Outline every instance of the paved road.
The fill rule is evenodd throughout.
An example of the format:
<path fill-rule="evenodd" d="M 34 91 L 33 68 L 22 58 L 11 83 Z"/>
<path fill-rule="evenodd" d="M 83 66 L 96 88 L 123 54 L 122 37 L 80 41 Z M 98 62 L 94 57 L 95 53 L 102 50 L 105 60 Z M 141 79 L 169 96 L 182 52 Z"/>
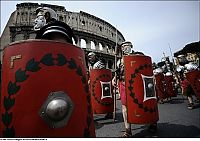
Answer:
<path fill-rule="evenodd" d="M 172 138 L 178 137 L 179 138 L 186 137 L 195 138 L 199 138 L 200 136 L 200 105 L 199 103 L 195 103 L 196 107 L 195 109 L 189 110 L 187 107 L 187 103 L 188 103 L 187 99 L 182 97 L 182 95 L 178 95 L 177 97 L 171 98 L 173 99 L 169 102 L 162 104 L 158 104 L 159 112 L 158 130 L 157 133 L 149 133 L 147 130 L 148 125 L 144 125 L 132 124 L 132 129 L 133 137 L 139 138 L 148 137 L 157 137 L 161 138 L 165 137 Z M 94 119 L 98 122 L 98 126 L 96 123 L 96 137 L 120 137 L 123 133 L 125 131 L 121 110 L 121 104 L 120 100 L 117 100 L 116 120 L 114 124 L 112 119 L 108 119 L 106 120 L 104 119 L 104 115 L 94 115 Z"/>

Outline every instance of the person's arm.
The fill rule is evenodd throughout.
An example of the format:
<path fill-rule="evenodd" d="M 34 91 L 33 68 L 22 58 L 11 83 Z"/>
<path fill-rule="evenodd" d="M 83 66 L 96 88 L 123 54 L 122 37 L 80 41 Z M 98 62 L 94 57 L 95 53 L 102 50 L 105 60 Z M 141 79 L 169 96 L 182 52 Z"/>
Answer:
<path fill-rule="evenodd" d="M 182 95 L 184 91 L 183 82 L 183 81 L 180 82 L 181 90 Z"/>
<path fill-rule="evenodd" d="M 112 80 L 112 86 L 115 86 L 113 87 L 118 88 L 119 79 L 118 81 L 118 78 L 116 83 L 116 76 L 114 76 L 114 78 Z"/>
<path fill-rule="evenodd" d="M 112 86 L 116 87 L 115 80 L 116 82 L 116 77 L 114 76 L 112 80 Z"/>

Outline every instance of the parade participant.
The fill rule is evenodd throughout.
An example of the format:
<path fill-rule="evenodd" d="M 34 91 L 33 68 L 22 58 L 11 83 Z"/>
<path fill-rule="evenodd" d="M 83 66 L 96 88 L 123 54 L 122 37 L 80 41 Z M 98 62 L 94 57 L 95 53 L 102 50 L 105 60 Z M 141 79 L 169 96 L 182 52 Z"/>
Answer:
<path fill-rule="evenodd" d="M 36 9 L 37 18 L 35 20 L 35 24 L 34 29 L 36 32 L 36 37 L 34 38 L 39 39 L 56 40 L 56 41 L 67 42 L 73 44 L 73 38 L 76 42 L 76 38 L 74 34 L 72 29 L 65 23 L 58 20 L 58 18 L 57 14 L 53 9 L 46 7 L 40 7 Z"/>
<path fill-rule="evenodd" d="M 157 122 L 152 122 L 154 123 L 150 123 L 148 127 L 148 131 L 152 133 L 155 133 L 157 130 Z M 143 56 L 146 56 L 141 52 L 132 52 L 131 54 Z"/>
<path fill-rule="evenodd" d="M 101 69 L 106 68 L 106 67 L 103 61 L 97 58 L 96 54 L 94 52 L 90 52 L 88 55 L 89 66 L 89 70 L 94 69 Z"/>
<path fill-rule="evenodd" d="M 171 99 L 171 97 L 176 97 L 175 88 L 174 83 L 175 85 L 175 81 L 173 75 L 171 71 L 167 71 L 169 72 L 166 72 L 164 78 L 166 86 L 165 87 L 166 89 L 167 101 L 170 101 Z"/>
<path fill-rule="evenodd" d="M 0 112 L 1 116 L 0 125 L 0 137 L 12 138 L 37 137 L 47 138 L 48 137 L 95 137 L 95 128 L 93 120 L 93 115 L 90 98 L 89 88 L 86 75 L 86 67 L 84 51 L 79 47 L 72 44 L 72 37 L 71 30 L 67 30 L 67 25 L 56 20 L 56 12 L 49 8 L 41 8 L 37 12 L 38 18 L 43 16 L 43 20 L 37 20 L 41 22 L 35 22 L 40 25 L 40 28 L 36 26 L 38 39 L 28 40 L 24 40 L 8 45 L 4 50 L 2 69 L 2 86 L 0 102 L 6 104 L 0 104 Z"/>
<path fill-rule="evenodd" d="M 166 97 L 166 92 L 165 92 L 166 90 L 164 86 L 165 85 L 164 76 L 162 68 L 158 67 L 155 69 L 154 70 L 155 82 L 155 86 L 157 95 L 158 101 L 160 104 L 164 104 L 164 100 Z"/>
<path fill-rule="evenodd" d="M 132 124 L 128 123 L 127 119 L 127 115 L 126 100 L 125 86 L 124 73 L 124 66 L 123 59 L 119 59 L 121 60 L 118 60 L 117 65 L 117 81 L 115 76 L 112 81 L 112 85 L 115 87 L 119 87 L 118 88 L 120 94 L 122 107 L 122 112 L 124 121 L 125 129 L 125 133 L 120 137 L 130 137 L 132 136 L 131 125 Z M 114 83 L 117 82 L 117 84 Z"/>
<path fill-rule="evenodd" d="M 187 96 L 189 104 L 188 102 L 188 109 L 193 109 L 194 107 L 192 95 L 194 95 L 194 92 L 189 82 L 185 77 L 184 75 L 186 74 L 183 74 L 179 77 L 181 78 L 181 82 L 182 94 L 185 96 Z"/>
<path fill-rule="evenodd" d="M 200 71 L 197 65 L 191 62 L 187 64 L 185 64 L 185 69 L 186 67 L 185 72 L 186 79 L 190 82 L 190 83 L 193 90 L 194 90 L 195 96 L 197 100 L 194 101 L 199 102 L 200 98 Z"/>
<path fill-rule="evenodd" d="M 94 69 L 106 69 L 106 67 L 103 61 L 97 57 L 95 53 L 94 52 L 90 52 L 88 55 L 88 59 L 89 63 L 88 66 L 89 64 L 89 72 Z M 105 119 L 112 119 L 113 117 L 113 113 L 112 112 L 108 112 L 105 116 Z M 90 78 L 88 82 L 90 84 L 88 85 L 92 85 L 90 83 Z"/>
<path fill-rule="evenodd" d="M 120 93 L 122 106 L 122 111 L 125 127 L 125 133 L 120 137 L 131 137 L 132 135 L 131 127 L 131 123 L 128 122 L 127 113 L 127 100 L 125 84 L 124 64 L 124 60 L 123 59 L 119 59 L 117 63 L 117 77 L 114 77 L 112 81 L 113 86 L 118 87 Z M 144 55 L 143 53 L 139 52 L 135 52 L 132 50 L 132 46 L 131 42 L 123 42 L 121 46 L 123 55 L 128 55 L 132 54 L 137 55 Z M 157 122 L 150 124 L 148 128 L 148 131 L 155 133 L 157 129 Z M 117 83 L 117 84 L 115 83 L 116 81 Z M 116 80 L 117 78 L 117 82 Z"/>

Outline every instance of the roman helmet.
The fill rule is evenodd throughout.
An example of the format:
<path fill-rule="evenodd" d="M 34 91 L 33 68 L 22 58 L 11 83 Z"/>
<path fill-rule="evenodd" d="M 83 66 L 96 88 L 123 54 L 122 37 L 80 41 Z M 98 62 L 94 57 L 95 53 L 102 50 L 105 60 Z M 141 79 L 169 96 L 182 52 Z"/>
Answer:
<path fill-rule="evenodd" d="M 131 42 L 127 41 L 126 41 L 122 43 L 121 46 L 121 47 L 123 54 L 128 55 L 132 53 L 132 48 L 133 46 Z"/>
<path fill-rule="evenodd" d="M 36 9 L 36 13 L 37 17 L 35 20 L 35 23 L 34 30 L 37 31 L 39 30 L 49 22 L 54 20 L 58 20 L 58 17 L 56 13 L 53 9 L 46 7 L 40 7 Z"/>
<path fill-rule="evenodd" d="M 36 9 L 37 18 L 35 20 L 35 24 L 34 29 L 36 32 L 36 39 L 41 39 L 54 40 L 67 42 L 73 44 L 73 38 L 76 44 L 77 43 L 77 39 L 73 32 L 73 30 L 65 23 L 58 20 L 58 17 L 56 13 L 53 9 L 46 7 L 40 7 Z"/>

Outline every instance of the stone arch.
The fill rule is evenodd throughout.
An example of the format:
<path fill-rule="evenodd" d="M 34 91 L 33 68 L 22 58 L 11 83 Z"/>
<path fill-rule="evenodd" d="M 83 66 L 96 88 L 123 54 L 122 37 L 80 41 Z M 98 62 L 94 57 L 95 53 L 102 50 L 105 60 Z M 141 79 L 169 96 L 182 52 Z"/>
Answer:
<path fill-rule="evenodd" d="M 17 16 L 16 21 L 17 24 L 20 24 L 20 14 L 21 13 L 17 12 Z"/>
<path fill-rule="evenodd" d="M 111 49 L 112 53 L 116 54 L 115 53 L 115 51 L 116 45 L 111 45 Z"/>
<path fill-rule="evenodd" d="M 104 42 L 103 41 L 101 42 L 102 46 L 104 52 L 108 52 L 106 50 L 106 46 Z"/>
<path fill-rule="evenodd" d="M 99 43 L 99 50 L 103 51 L 104 49 L 104 48 L 102 44 L 102 43 L 99 42 L 98 45 Z"/>
<path fill-rule="evenodd" d="M 94 41 L 90 41 L 91 43 L 91 49 L 95 49 L 94 50 L 96 49 L 96 45 Z"/>
<path fill-rule="evenodd" d="M 107 43 L 105 46 L 106 50 L 107 53 L 111 53 L 110 47 Z"/>
<path fill-rule="evenodd" d="M 21 22 L 24 22 L 24 12 L 21 12 Z"/>
<path fill-rule="evenodd" d="M 73 45 L 76 45 L 76 42 L 74 38 L 72 38 Z"/>
<path fill-rule="evenodd" d="M 80 47 L 82 48 L 86 48 L 87 44 L 86 40 L 83 38 L 81 38 L 80 43 Z"/>
<path fill-rule="evenodd" d="M 62 15 L 59 15 L 59 19 L 60 21 L 64 21 L 64 19 Z"/>
<path fill-rule="evenodd" d="M 28 12 L 25 12 L 25 21 L 27 24 L 28 20 Z"/>

